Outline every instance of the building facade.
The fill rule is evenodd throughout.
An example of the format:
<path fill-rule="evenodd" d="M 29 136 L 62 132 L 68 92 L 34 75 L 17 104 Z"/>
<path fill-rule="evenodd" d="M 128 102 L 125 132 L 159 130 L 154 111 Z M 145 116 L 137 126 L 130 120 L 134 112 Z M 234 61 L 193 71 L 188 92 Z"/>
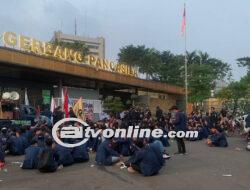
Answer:
<path fill-rule="evenodd" d="M 84 101 L 84 111 L 92 115 L 97 119 L 102 112 L 104 107 L 102 104 L 105 99 L 111 97 L 118 97 L 125 103 L 132 100 L 134 105 L 150 107 L 153 112 L 156 106 L 160 106 L 164 111 L 168 111 L 171 106 L 180 104 L 184 99 L 185 92 L 184 88 L 164 83 L 149 80 L 139 79 L 135 69 L 126 65 L 92 56 L 89 56 L 88 62 L 84 62 L 83 56 L 77 51 L 55 45 L 22 35 L 18 35 L 12 32 L 7 32 L 3 34 L 4 47 L 0 47 L 0 92 L 1 96 L 5 93 L 17 92 L 20 96 L 18 105 L 24 104 L 26 95 L 28 95 L 30 105 L 36 107 L 48 107 L 52 97 L 57 100 L 57 106 L 63 105 L 63 90 L 68 89 L 69 104 L 73 106 L 75 102 L 81 97 Z"/>
<path fill-rule="evenodd" d="M 67 42 L 72 42 L 77 41 L 84 42 L 85 44 L 89 49 L 89 54 L 100 58 L 103 59 L 105 59 L 105 39 L 102 37 L 93 38 L 80 36 L 76 35 L 65 34 L 59 31 L 55 32 L 54 31 L 54 35 L 52 39 L 53 40 L 55 40 Z"/>

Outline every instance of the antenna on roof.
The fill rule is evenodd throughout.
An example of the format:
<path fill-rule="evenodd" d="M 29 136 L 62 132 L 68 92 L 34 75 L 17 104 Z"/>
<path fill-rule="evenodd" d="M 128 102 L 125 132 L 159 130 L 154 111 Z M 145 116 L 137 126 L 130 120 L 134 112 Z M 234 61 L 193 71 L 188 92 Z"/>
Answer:
<path fill-rule="evenodd" d="M 85 10 L 84 17 L 84 35 L 87 35 L 87 10 Z"/>
<path fill-rule="evenodd" d="M 60 31 L 62 32 L 63 25 L 63 21 L 61 19 L 60 21 Z"/>
<path fill-rule="evenodd" d="M 77 21 L 75 16 L 75 37 L 77 34 Z"/>

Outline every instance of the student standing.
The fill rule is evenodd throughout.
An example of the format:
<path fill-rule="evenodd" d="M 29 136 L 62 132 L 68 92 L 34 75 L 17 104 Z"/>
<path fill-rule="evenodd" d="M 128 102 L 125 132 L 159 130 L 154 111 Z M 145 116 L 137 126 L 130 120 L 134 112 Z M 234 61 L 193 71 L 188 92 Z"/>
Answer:
<path fill-rule="evenodd" d="M 171 109 L 171 110 L 174 114 L 174 117 L 172 119 L 172 123 L 176 132 L 181 131 L 186 131 L 187 123 L 187 118 L 184 112 L 180 111 L 177 107 L 178 106 L 173 106 Z M 186 149 L 185 145 L 184 138 L 180 138 L 176 137 L 176 139 L 178 150 L 177 154 L 186 154 Z"/>

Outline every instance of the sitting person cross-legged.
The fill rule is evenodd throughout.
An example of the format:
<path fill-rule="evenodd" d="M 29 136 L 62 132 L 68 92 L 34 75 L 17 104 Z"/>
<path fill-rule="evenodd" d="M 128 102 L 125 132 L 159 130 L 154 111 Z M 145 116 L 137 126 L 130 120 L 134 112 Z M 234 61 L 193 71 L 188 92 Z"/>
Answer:
<path fill-rule="evenodd" d="M 146 139 L 138 139 L 140 140 L 136 140 L 135 145 L 137 149 L 134 153 L 134 155 L 124 164 L 128 167 L 128 171 L 132 173 L 136 171 L 141 173 L 142 175 L 147 176 L 151 176 L 157 174 L 162 167 L 164 163 L 164 161 L 162 155 L 162 150 L 161 152 L 159 145 L 158 147 L 156 143 L 148 144 L 148 143 Z"/>
<path fill-rule="evenodd" d="M 27 148 L 25 150 L 25 157 L 23 162 L 22 169 L 36 169 L 38 164 L 38 156 L 41 150 L 41 148 L 37 146 L 37 142 L 35 139 L 31 141 L 31 145 Z"/>
<path fill-rule="evenodd" d="M 98 165 L 103 165 L 107 166 L 112 165 L 120 161 L 120 157 L 121 157 L 118 152 L 115 151 L 112 147 L 112 138 L 108 139 L 105 139 L 99 146 L 97 150 L 96 155 L 95 161 L 96 161 Z"/>
<path fill-rule="evenodd" d="M 217 128 L 212 128 L 211 131 L 212 135 L 211 133 L 211 136 L 208 137 L 206 144 L 209 146 L 223 147 L 227 147 L 228 145 L 228 143 L 225 135 L 224 132 L 221 132 L 216 129 Z"/>

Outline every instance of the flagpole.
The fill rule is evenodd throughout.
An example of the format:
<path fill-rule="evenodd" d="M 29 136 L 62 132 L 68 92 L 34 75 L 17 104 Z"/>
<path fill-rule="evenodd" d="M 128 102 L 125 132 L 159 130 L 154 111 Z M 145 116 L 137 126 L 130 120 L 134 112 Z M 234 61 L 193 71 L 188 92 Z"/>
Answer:
<path fill-rule="evenodd" d="M 185 61 L 184 65 L 185 63 L 185 110 L 187 114 L 188 112 L 188 75 L 187 60 L 187 30 L 186 23 L 185 23 L 184 41 L 186 42 L 184 42 L 185 50 L 185 58 L 184 63 Z M 186 8 L 186 4 L 184 3 L 185 18 L 185 22 L 186 22 Z"/>

